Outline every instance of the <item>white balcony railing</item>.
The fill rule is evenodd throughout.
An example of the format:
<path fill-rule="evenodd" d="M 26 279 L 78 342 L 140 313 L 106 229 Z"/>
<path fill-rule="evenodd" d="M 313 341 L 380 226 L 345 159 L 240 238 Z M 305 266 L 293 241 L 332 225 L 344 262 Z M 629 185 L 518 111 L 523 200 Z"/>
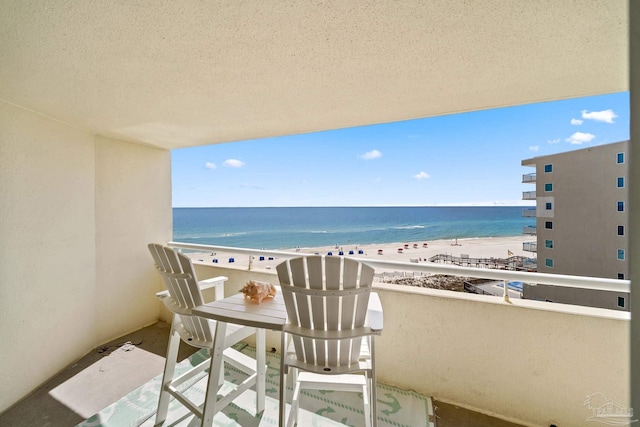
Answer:
<path fill-rule="evenodd" d="M 525 208 L 523 209 L 522 210 L 522 217 L 536 217 L 536 208 Z"/>
<path fill-rule="evenodd" d="M 351 256 L 349 257 L 366 263 L 376 269 L 421 272 L 427 274 L 438 274 L 492 279 L 506 281 L 520 281 L 529 283 L 548 284 L 567 287 L 619 292 L 630 292 L 630 280 L 625 280 L 539 273 L 489 269 L 481 269 L 470 267 L 461 267 L 453 265 L 431 263 L 427 262 L 423 263 L 389 261 Z M 301 256 L 305 253 L 270 250 L 261 250 L 255 249 L 171 242 L 167 245 L 177 249 L 204 252 L 215 252 L 217 251 L 244 254 L 257 258 L 261 256 L 273 257 L 282 260 Z M 507 287 L 505 286 L 505 299 L 508 299 Z"/>
<path fill-rule="evenodd" d="M 533 252 L 537 252 L 537 242 L 523 242 L 523 251 Z"/>
<path fill-rule="evenodd" d="M 522 199 L 525 200 L 536 200 L 536 191 L 525 191 L 524 193 L 523 191 Z"/>
<path fill-rule="evenodd" d="M 533 235 L 537 234 L 537 230 L 536 226 L 523 226 L 523 234 L 528 234 Z"/>
<path fill-rule="evenodd" d="M 600 393 L 625 407 L 629 407 L 629 312 L 551 303 L 503 297 L 479 295 L 376 282 L 374 286 L 379 294 L 384 308 L 385 330 L 377 342 L 377 374 L 380 382 L 416 391 L 481 412 L 491 413 L 524 425 L 584 425 L 592 413 L 583 403 L 592 393 Z M 367 258 L 361 260 L 379 270 L 401 270 L 427 274 L 440 274 L 540 284 L 618 292 L 630 292 L 630 281 L 477 268 L 431 263 L 398 262 Z M 198 273 L 229 276 L 227 292 L 236 293 L 248 279 L 276 281 L 275 271 L 248 267 L 237 263 L 195 263 Z M 236 253 L 236 259 L 273 257 L 272 266 L 287 258 L 302 256 L 301 252 L 268 251 L 170 242 L 174 248 L 205 253 Z M 267 334 L 267 347 L 279 348 L 279 337 Z"/>
<path fill-rule="evenodd" d="M 536 173 L 530 173 L 528 174 L 524 174 L 522 177 L 522 183 L 535 183 L 536 181 Z"/>

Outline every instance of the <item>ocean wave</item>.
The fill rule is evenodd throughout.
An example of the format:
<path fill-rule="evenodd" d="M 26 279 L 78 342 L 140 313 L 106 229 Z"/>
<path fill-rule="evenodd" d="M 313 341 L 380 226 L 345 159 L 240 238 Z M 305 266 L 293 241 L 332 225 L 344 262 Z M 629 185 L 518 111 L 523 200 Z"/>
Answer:
<path fill-rule="evenodd" d="M 180 239 L 203 239 L 224 238 L 243 236 L 247 236 L 253 233 L 247 232 L 227 232 L 225 233 L 206 233 L 184 234 L 176 234 L 173 238 L 177 240 Z"/>
<path fill-rule="evenodd" d="M 411 226 L 403 226 L 391 227 L 391 229 L 400 229 L 398 230 L 407 229 L 407 230 L 414 229 L 423 229 L 427 227 L 423 225 L 413 225 Z"/>
<path fill-rule="evenodd" d="M 246 232 L 234 232 L 232 233 L 224 233 L 221 235 L 216 237 L 231 237 L 244 236 L 250 234 Z"/>

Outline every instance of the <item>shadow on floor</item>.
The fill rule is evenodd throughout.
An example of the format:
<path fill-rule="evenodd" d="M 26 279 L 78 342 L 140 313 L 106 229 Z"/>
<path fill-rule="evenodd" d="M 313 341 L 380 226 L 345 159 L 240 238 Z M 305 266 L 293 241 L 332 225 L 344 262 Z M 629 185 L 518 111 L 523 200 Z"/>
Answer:
<path fill-rule="evenodd" d="M 66 427 L 75 425 L 117 400 L 130 391 L 162 372 L 168 341 L 169 325 L 162 321 L 155 324 L 119 338 L 96 348 L 81 359 L 60 372 L 41 387 L 0 415 L 0 426 L 25 427 L 41 426 L 56 427 Z M 187 358 L 197 350 L 181 343 L 179 356 L 180 360 Z"/>

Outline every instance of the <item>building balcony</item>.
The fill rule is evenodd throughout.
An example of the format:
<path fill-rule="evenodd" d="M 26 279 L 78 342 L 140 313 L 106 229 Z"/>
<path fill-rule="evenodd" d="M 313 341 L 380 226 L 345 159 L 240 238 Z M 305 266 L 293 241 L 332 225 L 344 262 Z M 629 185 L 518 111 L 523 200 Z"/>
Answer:
<path fill-rule="evenodd" d="M 529 173 L 527 174 L 523 174 L 522 179 L 522 183 L 535 183 L 536 181 L 536 173 Z"/>
<path fill-rule="evenodd" d="M 533 252 L 537 252 L 537 242 L 533 241 L 534 242 L 524 242 L 523 245 L 523 251 Z"/>
<path fill-rule="evenodd" d="M 523 209 L 522 210 L 522 217 L 536 217 L 536 208 L 525 208 Z"/>
<path fill-rule="evenodd" d="M 535 235 L 537 234 L 537 230 L 536 226 L 523 226 L 523 234 Z"/>
<path fill-rule="evenodd" d="M 536 200 L 536 191 L 524 191 L 522 194 L 522 200 Z"/>
<path fill-rule="evenodd" d="M 507 285 L 502 296 L 477 295 L 387 283 L 374 282 L 374 287 L 381 299 L 384 311 L 384 331 L 376 341 L 377 373 L 379 383 L 405 390 L 411 390 L 441 402 L 443 407 L 449 402 L 480 414 L 488 414 L 523 425 L 583 425 L 596 409 L 583 405 L 590 396 L 599 393 L 628 408 L 630 396 L 628 380 L 629 327 L 630 313 L 617 311 L 509 298 Z M 483 278 L 501 281 L 549 284 L 617 292 L 630 292 L 629 280 L 601 279 L 463 267 L 425 262 L 419 263 L 392 262 L 379 259 L 363 259 L 377 271 L 409 271 L 413 274 L 434 274 Z M 199 279 L 223 275 L 229 278 L 224 291 L 227 296 L 234 294 L 250 279 L 278 283 L 274 267 L 284 259 L 302 255 L 295 253 L 172 243 L 177 248 L 205 253 L 227 251 L 235 253 L 235 263 L 214 263 L 199 255 L 193 257 Z M 94 368 L 95 378 L 83 371 L 70 378 L 67 371 L 64 383 L 54 389 L 44 388 L 46 404 L 68 407 L 88 418 L 91 410 L 81 405 L 93 399 L 86 390 L 73 388 L 92 381 L 105 389 L 112 386 L 99 383 L 104 379 L 114 382 L 129 380 L 127 372 L 141 370 L 140 365 L 120 367 L 122 378 L 106 369 L 104 360 Z M 42 415 L 42 408 L 30 406 L 27 400 L 0 417 L 0 422 L 22 410 L 32 417 Z M 433 425 L 423 411 L 407 412 L 407 425 Z M 280 337 L 276 332 L 268 332 L 267 347 L 279 352 Z M 156 363 L 156 375 L 161 372 L 161 358 Z M 31 417 L 23 425 L 35 425 Z M 168 313 L 163 312 L 160 318 L 167 319 Z M 379 394 L 379 400 L 385 400 L 385 394 Z M 607 369 L 593 369 L 596 365 Z"/>

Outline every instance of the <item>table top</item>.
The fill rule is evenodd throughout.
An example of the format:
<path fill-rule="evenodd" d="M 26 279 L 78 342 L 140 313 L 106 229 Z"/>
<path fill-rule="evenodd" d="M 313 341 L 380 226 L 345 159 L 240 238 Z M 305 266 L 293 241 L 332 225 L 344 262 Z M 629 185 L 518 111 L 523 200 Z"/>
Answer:
<path fill-rule="evenodd" d="M 245 298 L 241 293 L 196 307 L 192 310 L 193 314 L 206 318 L 231 323 L 267 329 L 282 331 L 286 322 L 287 314 L 285 305 L 280 288 L 276 287 L 277 290 L 275 298 L 268 298 L 264 300 L 259 304 L 250 300 Z"/>

